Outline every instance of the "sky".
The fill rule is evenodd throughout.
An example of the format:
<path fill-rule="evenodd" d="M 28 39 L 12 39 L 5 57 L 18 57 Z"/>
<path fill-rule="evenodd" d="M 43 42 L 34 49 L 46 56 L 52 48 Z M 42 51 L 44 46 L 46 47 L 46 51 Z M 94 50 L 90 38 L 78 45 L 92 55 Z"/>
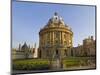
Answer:
<path fill-rule="evenodd" d="M 49 19 L 53 16 L 56 11 L 60 17 L 61 16 L 64 20 L 65 23 L 70 27 L 71 27 L 74 34 L 73 35 L 73 45 L 74 47 L 78 45 L 78 44 L 82 44 L 83 39 L 87 38 L 89 36 L 93 36 L 95 40 L 95 6 L 88 6 L 78 5 L 62 4 L 58 4 L 44 3 L 28 2 L 19 2 L 13 1 L 12 4 L 12 47 L 14 48 L 18 48 L 19 44 L 20 42 L 20 44 L 24 44 L 25 41 L 29 46 L 29 43 L 31 47 L 34 47 L 35 42 L 38 48 L 39 44 L 39 34 L 40 28 L 43 28 L 47 23 Z"/>

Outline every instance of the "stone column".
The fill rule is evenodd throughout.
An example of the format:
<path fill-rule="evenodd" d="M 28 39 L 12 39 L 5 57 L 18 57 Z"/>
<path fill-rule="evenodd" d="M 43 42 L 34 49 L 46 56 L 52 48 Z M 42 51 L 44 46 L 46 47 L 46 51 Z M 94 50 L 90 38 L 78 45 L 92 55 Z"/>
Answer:
<path fill-rule="evenodd" d="M 61 43 L 61 30 L 60 32 L 60 45 Z"/>
<path fill-rule="evenodd" d="M 53 39 L 53 46 L 54 44 L 54 30 L 53 33 L 53 37 L 52 35 Z"/>
<path fill-rule="evenodd" d="M 61 34 L 61 44 L 63 44 L 62 35 L 62 31 Z"/>
<path fill-rule="evenodd" d="M 48 32 L 50 33 L 50 37 L 49 42 L 50 40 L 50 45 L 51 47 L 52 38 L 51 33 L 52 35 L 52 32 Z"/>

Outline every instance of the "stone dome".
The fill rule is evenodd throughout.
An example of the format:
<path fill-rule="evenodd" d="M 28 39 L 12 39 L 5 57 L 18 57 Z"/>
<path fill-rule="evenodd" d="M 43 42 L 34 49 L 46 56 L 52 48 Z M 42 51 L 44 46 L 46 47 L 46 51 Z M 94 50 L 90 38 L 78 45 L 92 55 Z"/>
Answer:
<path fill-rule="evenodd" d="M 65 24 L 63 18 L 61 16 L 60 17 L 56 11 L 53 16 L 53 17 L 50 18 L 48 22 L 44 27 L 45 28 L 52 27 L 61 26 L 65 26 Z"/>
<path fill-rule="evenodd" d="M 51 22 L 56 24 L 61 23 L 65 24 L 64 23 L 64 22 L 61 16 L 60 17 L 56 11 L 54 14 L 54 15 L 50 20 Z"/>

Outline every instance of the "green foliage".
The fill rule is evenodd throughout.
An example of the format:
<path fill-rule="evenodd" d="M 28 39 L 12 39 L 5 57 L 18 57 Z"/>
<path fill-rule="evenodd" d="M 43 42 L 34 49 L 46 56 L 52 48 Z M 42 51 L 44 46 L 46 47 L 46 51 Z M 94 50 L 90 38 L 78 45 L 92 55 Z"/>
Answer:
<path fill-rule="evenodd" d="M 21 59 L 19 60 L 13 60 L 13 67 L 12 65 L 13 70 L 46 70 L 51 69 L 50 60 L 44 59 Z M 89 65 L 89 61 L 87 60 L 90 60 L 90 57 L 68 57 L 64 59 L 63 58 L 63 62 L 62 60 L 64 68 L 67 68 L 70 67 L 68 68 L 73 67 L 85 66 Z M 54 61 L 53 59 L 52 61 Z"/>
<path fill-rule="evenodd" d="M 70 67 L 79 66 L 79 61 L 77 60 L 72 61 L 74 60 L 65 60 L 64 63 L 66 67 Z"/>
<path fill-rule="evenodd" d="M 47 69 L 45 70 L 49 69 L 49 64 L 48 60 L 41 60 L 35 59 L 37 60 L 32 59 L 34 60 L 31 59 L 29 60 L 14 60 L 13 63 L 13 69 L 16 70 L 43 70 Z"/>
<path fill-rule="evenodd" d="M 65 68 L 69 67 L 73 67 L 84 66 L 88 65 L 87 62 L 88 58 L 80 57 L 72 57 L 64 59 L 64 61 L 63 61 L 65 66 L 67 67 Z"/>

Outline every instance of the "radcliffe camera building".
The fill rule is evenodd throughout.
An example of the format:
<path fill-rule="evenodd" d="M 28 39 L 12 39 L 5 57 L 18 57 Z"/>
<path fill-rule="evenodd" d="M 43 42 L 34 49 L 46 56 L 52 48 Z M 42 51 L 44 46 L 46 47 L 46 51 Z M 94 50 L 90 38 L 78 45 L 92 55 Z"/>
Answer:
<path fill-rule="evenodd" d="M 68 56 L 70 54 L 71 54 L 70 50 L 73 46 L 73 33 L 71 29 L 68 25 L 64 23 L 64 21 L 62 17 L 58 15 L 59 14 L 55 12 L 53 17 L 49 19 L 48 23 L 41 29 L 40 28 L 39 37 L 39 50 L 38 54 L 40 58 L 48 58 L 52 57 L 50 58 L 55 58 L 57 57 L 62 58 Z"/>

